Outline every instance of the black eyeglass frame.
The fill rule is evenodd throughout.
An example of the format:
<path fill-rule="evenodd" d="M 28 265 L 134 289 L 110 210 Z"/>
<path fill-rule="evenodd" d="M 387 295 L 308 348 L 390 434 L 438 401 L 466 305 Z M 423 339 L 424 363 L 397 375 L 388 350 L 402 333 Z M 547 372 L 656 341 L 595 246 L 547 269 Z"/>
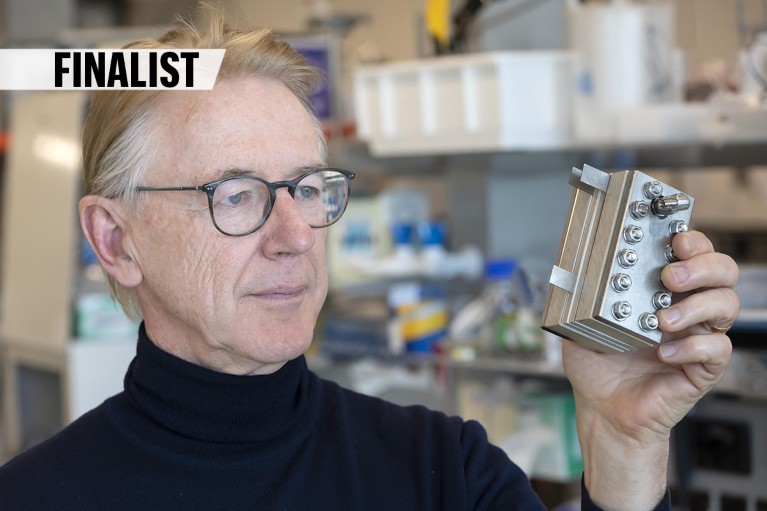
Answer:
<path fill-rule="evenodd" d="M 313 228 L 324 228 L 336 223 L 343 215 L 348 204 L 348 199 L 351 193 L 351 181 L 357 176 L 354 172 L 342 169 L 329 167 L 315 169 L 303 174 L 292 180 L 270 182 L 256 176 L 245 175 L 234 176 L 197 186 L 161 187 L 150 187 L 142 186 L 136 187 L 136 191 L 202 191 L 206 193 L 208 200 L 208 207 L 211 220 L 218 231 L 227 236 L 238 237 L 246 236 L 260 229 L 269 218 L 275 203 L 277 190 L 281 188 L 287 188 L 291 197 L 295 199 L 295 193 L 299 182 L 308 176 L 321 172 L 334 171 L 343 175 L 346 181 L 347 197 L 342 209 L 332 222 L 319 226 L 309 225 Z M 236 179 L 249 179 L 258 181 L 265 185 L 269 191 L 270 197 L 268 207 L 260 224 L 251 230 L 240 234 L 232 234 L 225 231 L 217 224 L 213 210 L 213 200 L 215 191 L 221 184 Z"/>

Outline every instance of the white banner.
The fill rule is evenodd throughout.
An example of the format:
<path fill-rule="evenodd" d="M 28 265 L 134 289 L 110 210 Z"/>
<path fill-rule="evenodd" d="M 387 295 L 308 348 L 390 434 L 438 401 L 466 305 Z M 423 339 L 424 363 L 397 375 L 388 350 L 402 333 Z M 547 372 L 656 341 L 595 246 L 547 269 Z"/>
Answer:
<path fill-rule="evenodd" d="M 104 89 L 181 90 L 209 90 L 213 88 L 225 51 L 221 49 L 157 50 L 137 49 L 104 50 L 92 49 L 0 49 L 0 90 L 89 90 Z"/>

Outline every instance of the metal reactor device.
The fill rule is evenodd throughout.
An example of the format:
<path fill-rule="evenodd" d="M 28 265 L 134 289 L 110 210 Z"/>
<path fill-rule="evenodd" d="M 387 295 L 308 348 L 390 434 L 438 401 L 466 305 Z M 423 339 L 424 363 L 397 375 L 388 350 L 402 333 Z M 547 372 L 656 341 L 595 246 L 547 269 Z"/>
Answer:
<path fill-rule="evenodd" d="M 645 347 L 656 347 L 662 342 L 656 312 L 671 305 L 671 292 L 663 286 L 659 275 L 665 265 L 676 260 L 671 247 L 673 235 L 687 230 L 695 200 L 688 195 L 639 171 L 631 170 L 608 173 L 584 164 L 583 169 L 573 168 L 570 183 L 574 188 L 557 260 L 551 275 L 546 305 L 541 328 L 600 352 L 627 351 Z"/>

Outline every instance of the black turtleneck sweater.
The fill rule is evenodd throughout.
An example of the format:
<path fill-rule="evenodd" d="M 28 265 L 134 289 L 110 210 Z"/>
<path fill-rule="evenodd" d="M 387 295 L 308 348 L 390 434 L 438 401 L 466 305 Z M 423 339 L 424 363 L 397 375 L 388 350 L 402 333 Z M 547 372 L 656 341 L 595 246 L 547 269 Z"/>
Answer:
<path fill-rule="evenodd" d="M 401 407 L 344 389 L 309 372 L 303 357 L 289 362 L 276 373 L 264 376 L 236 376 L 215 372 L 184 361 L 159 349 L 148 339 L 142 325 L 135 358 L 126 373 L 125 390 L 74 422 L 54 437 L 16 457 L 0 469 L 0 508 L 4 511 L 29 510 L 326 510 L 456 510 L 483 509 L 544 510 L 524 475 L 500 449 L 489 444 L 481 426 L 419 407 Z M 584 510 L 594 506 L 586 498 Z"/>

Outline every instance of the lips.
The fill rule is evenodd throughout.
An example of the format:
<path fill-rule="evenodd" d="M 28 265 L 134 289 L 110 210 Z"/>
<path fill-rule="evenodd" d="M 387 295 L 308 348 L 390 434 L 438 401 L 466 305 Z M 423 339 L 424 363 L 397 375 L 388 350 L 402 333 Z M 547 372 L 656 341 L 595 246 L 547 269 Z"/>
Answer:
<path fill-rule="evenodd" d="M 287 287 L 283 286 L 276 287 L 249 293 L 248 296 L 273 301 L 290 301 L 302 298 L 306 291 L 307 287 L 305 286 L 291 286 Z"/>

